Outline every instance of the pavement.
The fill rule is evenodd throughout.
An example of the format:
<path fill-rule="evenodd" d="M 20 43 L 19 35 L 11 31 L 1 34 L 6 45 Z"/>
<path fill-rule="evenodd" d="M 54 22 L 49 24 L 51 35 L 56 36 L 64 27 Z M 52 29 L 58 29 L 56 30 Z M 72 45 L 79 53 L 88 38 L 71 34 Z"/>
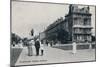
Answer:
<path fill-rule="evenodd" d="M 77 50 L 77 53 L 76 54 L 72 54 L 72 50 L 64 50 L 56 48 L 53 48 L 49 46 L 50 47 L 46 46 L 44 48 L 44 54 L 42 57 L 41 55 L 37 56 L 36 57 L 35 48 L 33 45 L 33 56 L 28 56 L 28 52 L 27 47 L 23 47 L 23 49 L 15 65 L 16 66 L 23 65 L 27 65 L 42 64 L 57 63 L 67 62 L 65 63 L 69 62 L 73 62 L 88 61 L 95 61 L 95 49 L 89 49 L 81 50 Z"/>
<path fill-rule="evenodd" d="M 13 47 L 15 48 L 11 48 L 11 53 L 10 58 L 11 62 L 11 66 L 14 66 L 16 62 L 17 61 L 20 54 L 22 50 L 22 48 L 17 48 Z"/>

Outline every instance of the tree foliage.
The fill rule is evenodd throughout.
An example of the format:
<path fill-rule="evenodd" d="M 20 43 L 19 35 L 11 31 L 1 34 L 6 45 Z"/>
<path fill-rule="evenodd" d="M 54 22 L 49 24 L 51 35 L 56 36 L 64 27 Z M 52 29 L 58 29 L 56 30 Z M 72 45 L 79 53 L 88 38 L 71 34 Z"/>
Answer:
<path fill-rule="evenodd" d="M 14 44 L 12 45 L 20 43 L 21 39 L 21 37 L 20 37 L 14 33 L 12 33 L 11 36 L 11 44 Z"/>
<path fill-rule="evenodd" d="M 68 39 L 68 32 L 63 29 L 59 29 L 57 32 L 58 36 L 57 34 L 57 38 L 60 42 L 61 40 L 61 43 L 66 43 Z"/>

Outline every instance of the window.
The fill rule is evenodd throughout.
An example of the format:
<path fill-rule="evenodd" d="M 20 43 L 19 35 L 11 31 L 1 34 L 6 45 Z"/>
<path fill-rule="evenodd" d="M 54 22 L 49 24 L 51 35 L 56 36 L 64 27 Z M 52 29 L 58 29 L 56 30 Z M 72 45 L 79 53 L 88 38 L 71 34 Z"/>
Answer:
<path fill-rule="evenodd" d="M 84 25 L 87 25 L 88 23 L 88 19 L 86 17 L 84 20 Z"/>
<path fill-rule="evenodd" d="M 77 25 L 77 18 L 74 18 L 74 25 Z"/>

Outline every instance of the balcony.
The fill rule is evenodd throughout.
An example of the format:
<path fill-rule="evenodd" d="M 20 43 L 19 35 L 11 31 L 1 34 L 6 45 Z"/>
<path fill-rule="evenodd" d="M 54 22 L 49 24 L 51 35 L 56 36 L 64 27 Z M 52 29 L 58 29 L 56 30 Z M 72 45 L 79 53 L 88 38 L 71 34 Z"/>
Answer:
<path fill-rule="evenodd" d="M 88 25 L 73 25 L 73 28 L 94 28 L 92 26 Z"/>
<path fill-rule="evenodd" d="M 89 31 L 85 32 L 80 32 L 82 31 L 78 32 L 72 32 L 75 34 L 91 34 L 93 32 L 87 32 Z"/>

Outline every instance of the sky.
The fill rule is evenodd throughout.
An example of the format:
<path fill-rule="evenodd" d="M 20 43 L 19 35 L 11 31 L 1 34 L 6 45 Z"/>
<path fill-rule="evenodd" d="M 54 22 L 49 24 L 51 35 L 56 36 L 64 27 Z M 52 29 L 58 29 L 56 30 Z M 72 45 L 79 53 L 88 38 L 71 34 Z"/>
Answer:
<path fill-rule="evenodd" d="M 62 17 L 63 17 L 67 14 L 68 14 L 69 9 L 69 5 L 65 4 L 67 5 L 63 4 L 58 4 L 44 3 L 28 2 L 22 2 L 16 1 L 12 1 L 12 7 L 11 11 L 12 9 L 12 15 L 11 13 L 12 17 L 12 32 L 15 33 L 21 37 L 26 37 L 30 36 L 29 34 L 32 28 L 33 30 L 34 28 L 35 35 L 36 35 L 40 34 L 38 33 L 44 31 L 46 28 L 48 26 L 59 18 Z M 92 27 L 95 28 L 95 9 L 92 5 L 90 8 L 90 13 L 92 14 L 91 19 Z M 95 29 L 93 29 L 92 31 L 94 34 L 95 30 Z"/>

